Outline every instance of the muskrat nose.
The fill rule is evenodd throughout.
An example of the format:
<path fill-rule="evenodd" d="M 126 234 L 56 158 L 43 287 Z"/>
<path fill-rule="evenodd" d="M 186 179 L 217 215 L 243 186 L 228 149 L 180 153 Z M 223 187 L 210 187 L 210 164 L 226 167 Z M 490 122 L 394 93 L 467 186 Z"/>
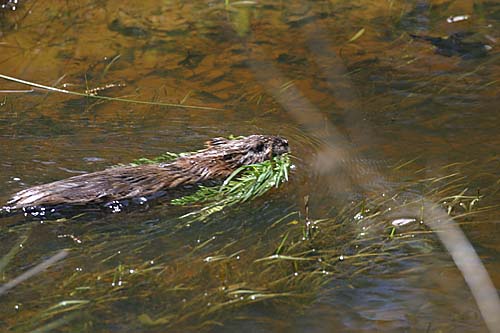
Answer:
<path fill-rule="evenodd" d="M 285 146 L 286 148 L 286 152 L 288 153 L 290 152 L 290 148 L 288 142 L 288 140 L 284 139 Z"/>

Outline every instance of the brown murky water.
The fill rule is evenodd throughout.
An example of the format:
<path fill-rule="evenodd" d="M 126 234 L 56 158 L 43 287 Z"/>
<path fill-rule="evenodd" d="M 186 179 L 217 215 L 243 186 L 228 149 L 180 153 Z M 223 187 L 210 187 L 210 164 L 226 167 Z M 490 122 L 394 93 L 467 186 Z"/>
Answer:
<path fill-rule="evenodd" d="M 359 331 L 486 331 L 480 313 L 459 271 L 434 236 L 428 234 L 421 245 L 403 248 L 397 253 L 408 260 L 386 260 L 355 274 L 339 274 L 338 278 L 301 280 L 299 264 L 282 265 L 294 273 L 282 286 L 267 266 L 255 266 L 254 260 L 270 255 L 304 216 L 292 215 L 281 228 L 272 224 L 290 212 L 303 211 L 303 197 L 309 195 L 311 219 L 330 218 L 352 201 L 362 201 L 378 193 L 373 185 L 383 178 L 384 188 L 397 189 L 401 184 L 453 173 L 442 167 L 458 163 L 463 178 L 454 193 L 485 194 L 480 207 L 496 206 L 500 200 L 499 183 L 500 143 L 498 105 L 500 71 L 497 46 L 500 5 L 493 1 L 298 1 L 234 2 L 226 7 L 223 1 L 22 1 L 15 11 L 5 10 L 0 15 L 0 74 L 73 91 L 101 88 L 100 95 L 140 100 L 214 107 L 220 111 L 112 102 L 43 91 L 4 80 L 0 81 L 0 199 L 3 204 L 12 193 L 26 187 L 169 151 L 182 152 L 200 148 L 211 137 L 259 133 L 287 136 L 297 161 L 291 182 L 261 199 L 215 216 L 211 222 L 181 229 L 177 218 L 186 210 L 162 205 L 143 210 L 72 221 L 26 221 L 22 215 L 0 220 L 0 257 L 22 243 L 22 249 L 0 270 L 3 284 L 62 250 L 70 249 L 67 257 L 0 296 L 0 326 L 2 331 L 164 332 L 169 331 L 292 331 L 304 332 Z M 495 286 L 500 286 L 498 208 L 492 208 L 466 220 L 463 228 L 489 272 Z M 456 54 L 450 57 L 436 53 L 436 47 L 409 35 L 447 36 L 461 31 L 473 32 L 472 41 L 486 43 L 493 48 L 485 55 Z M 323 146 L 333 138 L 353 156 L 342 168 L 331 168 L 332 160 L 343 159 Z M 216 303 L 221 301 L 213 290 L 230 290 L 236 301 Z M 390 166 L 416 159 L 408 171 L 396 173 Z M 448 16 L 469 14 L 468 20 L 448 24 Z M 212 254 L 226 256 L 222 264 L 212 264 Z M 243 299 L 251 287 L 253 300 Z M 282 292 L 278 298 L 268 291 Z"/>

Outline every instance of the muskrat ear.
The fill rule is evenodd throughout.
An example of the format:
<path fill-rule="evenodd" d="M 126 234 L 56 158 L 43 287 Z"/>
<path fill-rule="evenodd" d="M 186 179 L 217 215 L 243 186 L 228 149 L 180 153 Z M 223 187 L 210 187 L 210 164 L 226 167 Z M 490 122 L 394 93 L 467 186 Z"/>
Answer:
<path fill-rule="evenodd" d="M 229 140 L 225 138 L 219 137 L 218 138 L 214 138 L 210 140 L 205 142 L 205 146 L 208 148 L 210 148 L 214 146 L 221 145 L 227 143 L 228 143 Z"/>

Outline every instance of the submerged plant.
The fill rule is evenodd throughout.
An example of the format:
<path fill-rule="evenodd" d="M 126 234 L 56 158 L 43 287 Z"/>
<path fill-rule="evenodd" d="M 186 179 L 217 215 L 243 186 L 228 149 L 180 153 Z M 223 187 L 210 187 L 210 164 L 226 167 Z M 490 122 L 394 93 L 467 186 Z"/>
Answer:
<path fill-rule="evenodd" d="M 267 220 L 264 229 L 257 227 L 242 228 L 236 224 L 203 225 L 193 234 L 193 228 L 169 229 L 164 222 L 161 230 L 144 231 L 145 224 L 140 225 L 141 232 L 116 232 L 111 235 L 93 226 L 82 237 L 83 243 L 76 243 L 70 255 L 50 272 L 51 279 L 40 276 L 38 282 L 30 285 L 18 285 L 0 306 L 0 312 L 5 313 L 2 325 L 12 332 L 31 331 L 108 331 L 118 323 L 135 331 L 161 332 L 170 331 L 213 331 L 216 327 L 236 320 L 255 319 L 249 313 L 260 302 L 275 318 L 289 318 L 291 314 L 300 313 L 318 299 L 318 294 L 326 295 L 339 285 L 331 281 L 356 282 L 356 278 L 384 274 L 410 274 L 413 269 L 425 267 L 439 250 L 437 241 L 425 224 L 419 222 L 427 219 L 421 200 L 424 195 L 445 207 L 453 206 L 449 212 L 457 222 L 475 227 L 472 217 L 491 212 L 497 207 L 488 207 L 481 201 L 472 205 L 472 212 L 460 208 L 476 199 L 473 191 L 462 191 L 471 185 L 458 173 L 445 169 L 450 176 L 408 182 L 391 193 L 373 195 L 333 209 L 316 219 L 294 210 Z M 237 193 L 248 193 L 239 202 L 253 198 L 278 184 L 273 178 L 283 169 L 282 181 L 286 180 L 290 157 L 284 156 L 279 159 L 241 169 L 219 186 L 205 188 L 204 192 L 177 199 L 185 204 L 203 203 L 203 207 L 209 207 Z M 0 268 L 8 278 L 21 268 L 12 267 L 17 260 L 24 266 L 28 253 L 22 258 L 13 253 L 21 242 L 27 251 L 29 243 L 21 235 L 12 250 L 2 261 L 10 263 Z M 150 252 L 151 248 L 158 248 L 161 243 L 161 250 Z"/>

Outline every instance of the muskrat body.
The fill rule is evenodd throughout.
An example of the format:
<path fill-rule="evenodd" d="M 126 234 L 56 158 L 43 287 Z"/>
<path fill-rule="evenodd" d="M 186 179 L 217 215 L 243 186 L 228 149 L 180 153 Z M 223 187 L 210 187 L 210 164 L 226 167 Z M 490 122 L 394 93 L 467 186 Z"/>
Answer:
<path fill-rule="evenodd" d="M 241 166 L 262 162 L 275 156 L 289 152 L 288 141 L 278 136 L 252 135 L 241 139 L 231 140 L 220 138 L 216 138 L 206 143 L 207 148 L 196 153 L 181 157 L 169 163 L 116 167 L 100 171 L 76 176 L 46 184 L 32 187 L 16 193 L 8 202 L 8 208 L 14 210 L 27 207 L 40 206 L 54 206 L 63 204 L 76 205 L 99 204 L 140 197 L 146 197 L 181 186 L 210 180 L 223 179 Z"/>

